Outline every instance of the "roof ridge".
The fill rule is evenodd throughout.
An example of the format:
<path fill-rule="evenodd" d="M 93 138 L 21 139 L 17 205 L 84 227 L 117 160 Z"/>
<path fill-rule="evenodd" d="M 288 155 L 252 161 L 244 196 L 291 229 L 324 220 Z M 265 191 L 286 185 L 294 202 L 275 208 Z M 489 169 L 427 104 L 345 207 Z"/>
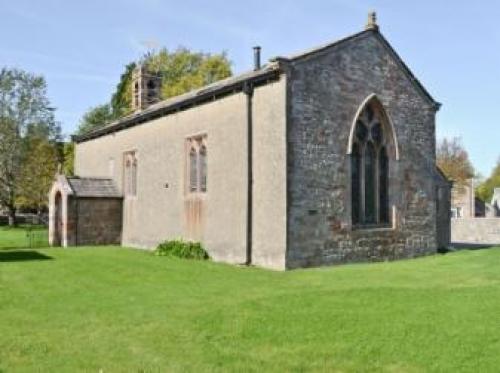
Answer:
<path fill-rule="evenodd" d="M 322 51 L 345 42 L 363 35 L 374 32 L 379 32 L 372 29 L 366 29 L 368 30 L 363 30 L 339 39 L 322 44 L 312 48 L 309 48 L 301 52 L 298 52 L 288 56 L 276 56 L 270 59 L 270 61 L 289 60 L 297 60 Z"/>
<path fill-rule="evenodd" d="M 172 107 L 179 106 L 192 101 L 202 101 L 207 98 L 227 90 L 231 91 L 235 89 L 239 86 L 249 81 L 259 81 L 263 79 L 269 79 L 268 76 L 280 73 L 280 64 L 270 60 L 270 63 L 264 65 L 261 69 L 248 71 L 222 80 L 217 81 L 186 93 L 163 100 L 139 112 L 134 113 L 107 124 L 103 127 L 91 131 L 82 135 L 76 135 L 72 136 L 73 141 L 79 142 L 103 135 L 125 123 L 132 122 L 142 122 L 152 115 L 163 110 L 167 110 Z"/>
<path fill-rule="evenodd" d="M 307 50 L 287 57 L 281 56 L 274 57 L 271 61 L 279 61 L 281 60 L 286 62 L 293 61 L 297 61 L 336 46 L 360 37 L 367 35 L 373 35 L 380 40 L 382 44 L 400 66 L 411 82 L 415 84 L 420 91 L 431 103 L 437 111 L 440 108 L 441 104 L 437 102 L 413 73 L 408 66 L 380 31 L 378 28 L 369 28 L 356 33 L 355 33 L 343 38 Z"/>
<path fill-rule="evenodd" d="M 287 57 L 279 56 L 270 59 L 268 63 L 258 70 L 248 71 L 210 84 L 174 97 L 163 100 L 139 112 L 133 113 L 85 134 L 72 136 L 73 141 L 78 143 L 111 133 L 151 120 L 206 102 L 212 98 L 216 98 L 243 89 L 243 85 L 249 82 L 265 84 L 283 72 L 282 63 L 299 60 L 360 37 L 367 35 L 374 35 L 394 58 L 408 78 L 431 104 L 436 111 L 442 105 L 435 100 L 416 77 L 387 40 L 377 28 L 366 29 L 326 44 Z"/>

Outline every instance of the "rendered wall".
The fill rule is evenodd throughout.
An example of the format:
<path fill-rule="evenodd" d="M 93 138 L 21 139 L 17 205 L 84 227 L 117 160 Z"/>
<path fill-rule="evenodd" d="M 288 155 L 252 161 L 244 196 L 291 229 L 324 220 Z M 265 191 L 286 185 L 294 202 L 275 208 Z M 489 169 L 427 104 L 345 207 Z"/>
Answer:
<path fill-rule="evenodd" d="M 285 269 L 286 241 L 286 221 L 287 217 L 286 192 L 286 82 L 284 78 L 280 81 L 256 88 L 253 99 L 253 152 L 254 156 L 253 171 L 253 264 L 278 269 Z"/>
<path fill-rule="evenodd" d="M 136 197 L 126 197 L 124 201 L 122 245 L 152 248 L 163 240 L 183 237 L 202 241 L 214 260 L 236 263 L 244 263 L 246 258 L 247 182 L 247 100 L 245 93 L 236 93 L 227 97 L 83 143 L 76 145 L 75 173 L 80 176 L 111 177 L 123 189 L 123 152 L 136 150 L 138 160 L 138 181 Z M 256 137 L 260 140 L 269 136 L 268 140 L 254 146 L 259 155 L 255 158 L 254 210 L 260 221 L 255 227 L 254 258 L 258 264 L 275 268 L 284 268 L 284 237 L 285 225 L 279 226 L 284 220 L 283 213 L 285 196 L 275 196 L 284 190 L 284 181 L 273 171 L 283 159 L 284 136 L 279 136 L 279 127 L 283 128 L 283 85 L 282 81 L 255 89 L 254 95 L 255 107 L 261 114 L 255 114 Z M 186 138 L 201 134 L 207 135 L 208 167 L 207 194 L 194 200 L 186 192 Z M 194 214 L 198 227 L 196 237 L 191 236 Z M 268 183 L 272 191 L 268 193 L 263 183 Z M 277 141 L 277 155 L 274 154 L 274 145 Z M 269 226 L 274 227 L 268 239 Z M 277 118 L 282 121 L 275 124 Z"/>

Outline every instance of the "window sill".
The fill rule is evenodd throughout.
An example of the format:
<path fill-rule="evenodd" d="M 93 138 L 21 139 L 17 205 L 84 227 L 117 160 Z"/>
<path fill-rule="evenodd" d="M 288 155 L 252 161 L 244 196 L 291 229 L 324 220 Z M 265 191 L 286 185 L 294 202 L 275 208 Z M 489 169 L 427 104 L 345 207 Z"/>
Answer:
<path fill-rule="evenodd" d="M 383 225 L 358 225 L 352 226 L 352 230 L 354 231 L 367 232 L 377 232 L 394 231 L 395 229 L 394 225 L 389 224 L 385 224 Z"/>
<path fill-rule="evenodd" d="M 191 200 L 198 199 L 196 200 L 202 199 L 206 199 L 207 193 L 205 192 L 190 192 L 186 194 L 185 195 L 185 199 L 190 200 Z"/>

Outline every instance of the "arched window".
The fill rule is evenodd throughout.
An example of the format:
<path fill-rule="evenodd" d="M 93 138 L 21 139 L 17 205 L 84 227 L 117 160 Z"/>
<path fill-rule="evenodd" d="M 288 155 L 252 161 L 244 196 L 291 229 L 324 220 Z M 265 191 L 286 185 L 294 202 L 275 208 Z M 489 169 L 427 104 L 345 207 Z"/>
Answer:
<path fill-rule="evenodd" d="M 125 161 L 124 180 L 124 191 L 126 196 L 129 196 L 131 193 L 130 188 L 131 182 L 130 177 L 131 171 L 131 161 L 127 153 L 125 156 Z"/>
<path fill-rule="evenodd" d="M 389 223 L 389 201 L 388 197 L 389 183 L 389 161 L 385 147 L 381 147 L 379 153 L 379 190 L 380 188 L 379 197 L 379 219 L 380 223 Z"/>
<path fill-rule="evenodd" d="M 140 106 L 140 97 L 139 83 L 136 81 L 134 85 L 134 105 L 136 108 Z"/>
<path fill-rule="evenodd" d="M 205 145 L 200 146 L 199 154 L 199 158 L 200 178 L 200 188 L 201 192 L 206 192 L 207 190 L 207 150 Z"/>
<path fill-rule="evenodd" d="M 384 129 L 384 124 L 385 117 L 380 107 L 370 101 L 359 115 L 352 135 L 351 162 L 351 200 L 352 222 L 353 226 L 363 226 L 386 225 L 390 222 L 389 203 L 389 158 L 387 149 L 389 138 Z"/>
<path fill-rule="evenodd" d="M 137 194 L 137 169 L 138 165 L 137 160 L 134 153 L 132 161 L 131 170 L 131 195 L 136 196 Z"/>
<path fill-rule="evenodd" d="M 351 165 L 352 181 L 351 185 L 352 205 L 352 221 L 354 226 L 360 223 L 362 214 L 361 207 L 362 206 L 361 201 L 362 192 L 361 185 L 361 152 L 358 143 L 354 143 L 351 156 Z"/>
<path fill-rule="evenodd" d="M 198 177 L 197 156 L 197 152 L 195 148 L 191 147 L 189 154 L 189 169 L 190 181 L 189 183 L 191 192 L 195 192 L 197 191 L 198 181 Z"/>
<path fill-rule="evenodd" d="M 206 193 L 207 191 L 208 163 L 207 165 L 207 150 L 206 135 L 199 135 L 187 139 L 187 145 L 186 149 L 187 163 L 186 177 L 188 178 L 186 191 L 189 193 Z"/>
<path fill-rule="evenodd" d="M 372 142 L 368 142 L 365 147 L 364 158 L 364 183 L 365 205 L 364 223 L 369 224 L 374 224 L 377 222 L 376 215 L 376 201 L 377 197 L 376 172 L 376 161 L 375 148 Z"/>
<path fill-rule="evenodd" d="M 137 171 L 138 163 L 136 153 L 135 151 L 131 151 L 124 154 L 124 192 L 126 197 L 135 196 L 137 195 Z"/>
<path fill-rule="evenodd" d="M 150 90 L 154 90 L 156 87 L 155 81 L 153 79 L 149 79 L 147 82 L 147 88 Z"/>

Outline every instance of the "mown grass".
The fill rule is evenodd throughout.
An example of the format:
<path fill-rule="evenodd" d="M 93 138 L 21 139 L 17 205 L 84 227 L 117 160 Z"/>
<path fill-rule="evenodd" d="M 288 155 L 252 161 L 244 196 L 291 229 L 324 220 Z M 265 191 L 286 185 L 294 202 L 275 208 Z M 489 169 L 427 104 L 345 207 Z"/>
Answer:
<path fill-rule="evenodd" d="M 48 238 L 48 234 L 46 229 L 40 226 L 28 226 L 23 225 L 16 227 L 0 226 L 0 250 L 4 249 L 23 248 L 30 246 L 30 239 L 27 234 L 29 229 L 31 228 L 32 244 L 36 246 L 47 246 Z"/>
<path fill-rule="evenodd" d="M 447 371 L 496 372 L 500 364 L 500 249 L 467 251 L 391 263 L 349 265 L 337 267 L 281 272 L 153 256 L 148 252 L 112 247 L 0 251 L 0 371 L 89 372 L 210 371 L 309 371 L 396 372 Z"/>

